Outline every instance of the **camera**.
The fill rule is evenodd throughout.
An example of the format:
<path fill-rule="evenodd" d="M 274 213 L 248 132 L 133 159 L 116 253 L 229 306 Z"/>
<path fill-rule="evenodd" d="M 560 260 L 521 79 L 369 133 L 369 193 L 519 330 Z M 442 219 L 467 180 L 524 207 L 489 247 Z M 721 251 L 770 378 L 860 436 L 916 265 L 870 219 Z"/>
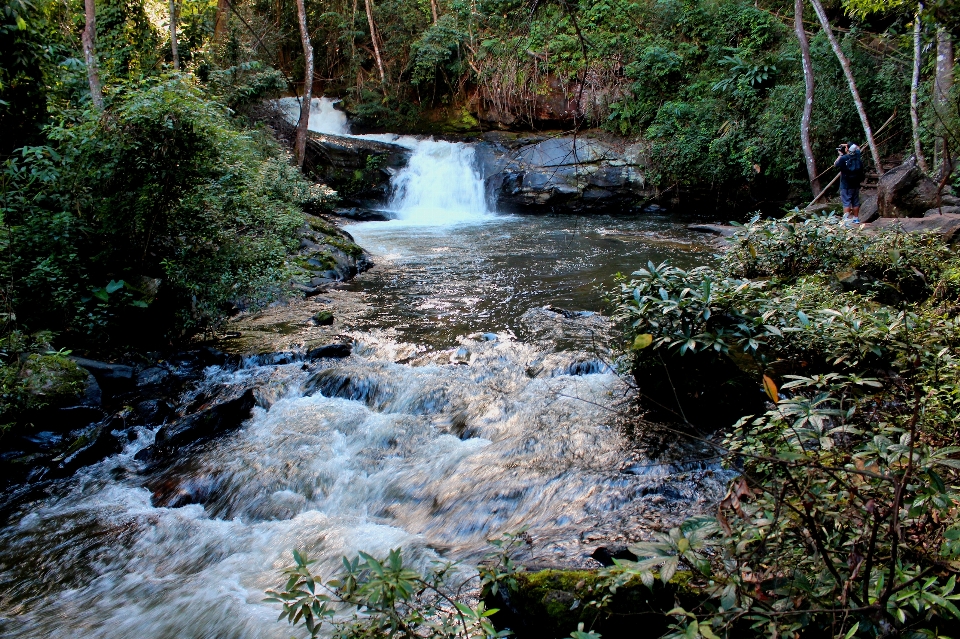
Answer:
<path fill-rule="evenodd" d="M 836 151 L 841 154 L 845 153 L 847 149 L 847 145 L 841 145 L 836 148 Z"/>

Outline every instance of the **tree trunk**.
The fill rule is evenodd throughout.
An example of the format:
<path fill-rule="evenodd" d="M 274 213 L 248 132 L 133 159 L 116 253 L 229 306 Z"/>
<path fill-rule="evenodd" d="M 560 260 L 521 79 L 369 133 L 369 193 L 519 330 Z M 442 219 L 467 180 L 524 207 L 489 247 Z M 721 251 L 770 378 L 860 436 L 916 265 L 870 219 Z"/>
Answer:
<path fill-rule="evenodd" d="M 819 0 L 810 0 L 814 8 L 822 27 L 830 42 L 832 48 L 840 63 L 848 82 L 849 88 L 863 126 L 868 145 L 872 154 L 877 173 L 882 175 L 883 171 L 880 156 L 874 140 L 873 133 L 868 118 L 858 91 L 849 61 L 843 52 L 835 36 L 822 4 Z"/>
<path fill-rule="evenodd" d="M 229 0 L 218 0 L 215 17 L 213 38 L 214 42 L 220 42 L 227 27 L 229 14 L 228 10 L 229 6 Z"/>
<path fill-rule="evenodd" d="M 947 140 L 944 129 L 949 113 L 950 104 L 949 99 L 953 81 L 954 63 L 954 53 L 952 39 L 949 32 L 940 26 L 937 31 L 937 49 L 936 70 L 934 92 L 934 107 L 937 118 L 937 127 L 939 131 L 936 148 L 939 155 L 939 168 L 941 176 L 950 171 L 951 164 L 948 154 Z"/>
<path fill-rule="evenodd" d="M 365 0 L 365 6 L 375 59 L 381 78 L 382 84 L 386 84 L 386 78 L 385 71 L 380 51 L 373 14 L 373 5 L 372 0 Z"/>
<path fill-rule="evenodd" d="M 295 152 L 298 166 L 302 168 L 305 158 L 309 119 L 311 110 L 314 63 L 313 49 L 307 25 L 304 0 L 297 0 L 297 8 L 300 31 L 305 60 L 305 70 L 304 87 L 300 107 L 300 114 L 296 131 Z"/>
<path fill-rule="evenodd" d="M 174 70 L 179 70 L 180 67 L 179 62 L 177 35 L 177 15 L 176 0 L 170 0 L 170 32 L 172 56 Z"/>
<path fill-rule="evenodd" d="M 431 3 L 431 11 L 434 25 L 438 22 L 438 11 L 437 0 L 431 0 L 430 5 Z"/>
<path fill-rule="evenodd" d="M 103 99 L 95 50 L 96 30 L 96 9 L 94 0 L 85 0 L 84 4 L 85 12 L 85 27 L 82 34 L 82 42 L 92 102 L 98 110 L 103 110 Z"/>
<path fill-rule="evenodd" d="M 910 108 L 914 149 L 914 154 L 921 170 L 925 173 L 930 172 L 924 156 L 920 140 L 919 125 L 918 92 L 922 58 L 921 40 L 922 30 L 922 22 L 919 10 L 915 15 L 914 35 L 913 66 L 910 100 Z"/>
<path fill-rule="evenodd" d="M 795 0 L 795 29 L 802 55 L 802 66 L 805 83 L 805 98 L 800 130 L 802 148 L 812 192 L 816 195 L 821 192 L 810 135 L 810 127 L 814 95 L 814 78 L 809 43 L 804 29 L 802 17 L 803 11 L 803 0 Z"/>

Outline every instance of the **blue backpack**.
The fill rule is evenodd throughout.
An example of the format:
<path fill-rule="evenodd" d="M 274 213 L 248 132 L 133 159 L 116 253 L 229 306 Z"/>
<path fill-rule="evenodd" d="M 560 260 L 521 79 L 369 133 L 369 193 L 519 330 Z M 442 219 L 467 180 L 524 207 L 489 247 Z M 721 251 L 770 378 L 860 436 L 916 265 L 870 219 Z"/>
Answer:
<path fill-rule="evenodd" d="M 848 153 L 849 156 L 846 161 L 846 165 L 849 172 L 858 180 L 862 180 L 864 172 L 863 169 L 863 164 L 860 149 Z"/>

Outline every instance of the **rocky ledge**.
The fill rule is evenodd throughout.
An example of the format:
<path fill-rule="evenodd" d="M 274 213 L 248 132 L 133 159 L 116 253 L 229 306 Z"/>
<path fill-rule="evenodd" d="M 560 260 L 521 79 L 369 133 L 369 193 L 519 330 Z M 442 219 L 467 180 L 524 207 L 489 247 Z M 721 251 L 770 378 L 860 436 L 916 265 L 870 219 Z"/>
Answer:
<path fill-rule="evenodd" d="M 605 212 L 641 209 L 655 197 L 655 190 L 647 184 L 644 171 L 648 163 L 641 145 L 583 136 L 540 137 L 522 137 L 501 133 L 486 133 L 476 149 L 488 190 L 500 210 L 512 212 L 588 212 L 602 207 Z"/>

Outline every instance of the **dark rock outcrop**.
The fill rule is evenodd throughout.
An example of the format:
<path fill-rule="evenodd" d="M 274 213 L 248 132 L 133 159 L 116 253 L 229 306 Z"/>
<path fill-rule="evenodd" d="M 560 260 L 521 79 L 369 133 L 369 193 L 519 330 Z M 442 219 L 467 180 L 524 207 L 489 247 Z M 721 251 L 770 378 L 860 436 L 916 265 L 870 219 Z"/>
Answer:
<path fill-rule="evenodd" d="M 310 131 L 308 136 L 304 169 L 322 183 L 336 190 L 342 203 L 363 208 L 374 207 L 386 200 L 389 193 L 389 179 L 396 171 L 406 165 L 411 150 L 396 144 L 367 139 L 318 133 Z M 287 141 L 291 146 L 295 137 L 296 125 L 288 121 L 281 110 L 265 105 L 261 117 L 269 123 L 278 137 Z"/>
<path fill-rule="evenodd" d="M 499 133 L 484 134 L 484 141 L 477 145 L 477 153 L 489 193 L 500 210 L 518 212 L 585 212 L 601 208 L 608 213 L 612 210 L 638 210 L 653 198 L 654 192 L 647 186 L 644 171 L 646 159 L 639 144 L 620 145 L 594 138 L 571 136 L 552 138 L 518 138 Z"/>
<path fill-rule="evenodd" d="M 351 356 L 352 348 L 352 344 L 335 343 L 311 349 L 306 353 L 306 360 L 327 359 L 340 359 Z"/>
<path fill-rule="evenodd" d="M 134 385 L 134 368 L 128 365 L 108 363 L 79 357 L 70 357 L 77 365 L 87 370 L 95 379 L 98 386 L 105 392 L 109 394 L 117 394 L 131 389 Z"/>
<path fill-rule="evenodd" d="M 207 409 L 186 417 L 175 423 L 163 426 L 157 433 L 154 445 L 150 447 L 152 456 L 167 456 L 189 445 L 207 441 L 217 436 L 239 427 L 241 423 L 250 417 L 256 401 L 253 389 L 248 389 L 239 396 L 222 402 Z"/>
<path fill-rule="evenodd" d="M 386 221 L 392 219 L 387 212 L 379 210 L 353 207 L 355 208 L 342 208 L 334 209 L 333 214 L 352 220 L 364 222 L 367 221 Z"/>
<path fill-rule="evenodd" d="M 918 166 L 915 158 L 912 157 L 901 165 L 885 173 L 880 179 L 877 192 L 879 216 L 883 218 L 908 217 L 918 217 L 937 204 L 937 183 L 923 174 Z"/>

